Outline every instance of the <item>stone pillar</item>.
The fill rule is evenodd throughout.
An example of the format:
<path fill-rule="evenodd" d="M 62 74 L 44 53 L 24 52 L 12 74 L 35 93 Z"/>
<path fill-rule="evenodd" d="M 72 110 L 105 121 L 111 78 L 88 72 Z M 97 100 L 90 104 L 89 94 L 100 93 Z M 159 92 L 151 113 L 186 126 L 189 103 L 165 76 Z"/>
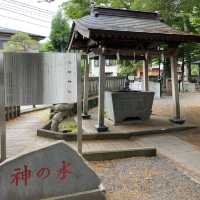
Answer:
<path fill-rule="evenodd" d="M 170 54 L 171 71 L 172 87 L 173 106 L 173 118 L 170 120 L 175 123 L 182 124 L 184 123 L 184 120 L 181 119 L 180 112 L 180 105 L 179 96 L 178 81 L 177 64 L 176 50 L 175 49 L 171 55 Z"/>
<path fill-rule="evenodd" d="M 102 54 L 100 54 L 99 57 L 99 84 L 98 101 L 98 123 L 96 127 L 97 131 L 100 132 L 104 132 L 108 130 L 108 129 L 104 124 L 104 98 L 105 82 L 105 56 Z"/>
<path fill-rule="evenodd" d="M 144 86 L 143 90 L 145 91 L 148 91 L 149 89 L 148 74 L 148 70 L 149 60 L 148 53 L 145 53 L 145 58 L 143 66 L 143 88 Z"/>
<path fill-rule="evenodd" d="M 84 88 L 83 103 L 83 111 L 82 118 L 85 119 L 90 119 L 91 116 L 88 113 L 88 103 L 89 87 L 89 62 L 88 57 L 86 57 L 85 62 L 84 80 Z"/>

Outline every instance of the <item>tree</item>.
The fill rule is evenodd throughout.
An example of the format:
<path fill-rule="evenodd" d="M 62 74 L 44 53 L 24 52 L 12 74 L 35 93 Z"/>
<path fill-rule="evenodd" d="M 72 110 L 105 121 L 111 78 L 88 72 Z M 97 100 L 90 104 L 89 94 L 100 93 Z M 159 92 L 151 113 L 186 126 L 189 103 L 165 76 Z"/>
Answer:
<path fill-rule="evenodd" d="M 41 44 L 40 45 L 40 52 L 54 52 L 55 50 L 50 40 Z"/>
<path fill-rule="evenodd" d="M 38 51 L 39 47 L 39 46 L 38 42 L 34 40 L 26 33 L 21 32 L 17 32 L 16 34 L 11 37 L 9 41 L 5 44 L 4 51 L 9 52 L 29 52 Z"/>
<path fill-rule="evenodd" d="M 137 71 L 138 68 L 142 66 L 142 63 L 140 62 L 125 60 L 120 60 L 119 63 L 120 67 L 120 71 L 119 74 L 123 76 L 132 75 L 136 75 Z"/>
<path fill-rule="evenodd" d="M 65 11 L 66 16 L 71 19 L 76 19 L 84 16 L 90 13 L 91 1 L 92 0 L 69 0 L 63 4 L 63 7 Z M 125 0 L 127 1 L 121 0 L 96 0 L 95 3 L 96 6 L 100 6 L 116 8 L 124 8 L 131 9 L 133 6 L 133 2 L 134 4 L 135 0 Z"/>
<path fill-rule="evenodd" d="M 60 52 L 65 52 L 67 48 L 70 32 L 70 28 L 68 23 L 66 17 L 64 17 L 61 11 L 59 11 L 52 21 L 52 26 L 50 36 L 50 42 L 54 50 Z"/>
<path fill-rule="evenodd" d="M 124 8 L 132 10 L 151 11 L 156 11 L 160 12 L 161 18 L 166 23 L 171 26 L 182 31 L 191 32 L 196 34 L 200 34 L 200 5 L 199 0 L 143 0 L 145 1 L 137 0 L 96 0 L 95 2 L 97 6 L 102 6 L 116 8 Z M 89 0 L 70 0 L 63 4 L 63 6 L 65 11 L 65 15 L 69 18 L 74 19 L 79 18 L 90 13 L 91 1 Z M 179 57 L 183 62 L 183 63 L 187 64 L 189 70 L 191 67 L 191 62 L 196 59 L 200 57 L 199 53 L 200 49 L 199 45 L 195 44 L 186 44 L 181 46 Z M 166 67 L 169 70 L 169 61 L 165 61 Z M 167 71 L 166 74 L 171 75 Z"/>

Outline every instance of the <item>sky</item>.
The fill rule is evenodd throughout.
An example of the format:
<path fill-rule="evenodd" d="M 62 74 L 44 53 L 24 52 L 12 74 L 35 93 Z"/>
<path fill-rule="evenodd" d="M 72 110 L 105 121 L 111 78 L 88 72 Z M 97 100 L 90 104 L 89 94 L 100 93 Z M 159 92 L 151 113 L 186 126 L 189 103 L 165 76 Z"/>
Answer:
<path fill-rule="evenodd" d="M 67 0 L 56 0 L 53 2 L 49 3 L 45 2 L 39 2 L 41 3 L 37 2 L 43 0 L 0 0 L 0 27 L 14 29 L 20 31 L 36 34 L 48 37 L 50 32 L 51 25 L 51 21 L 53 17 L 56 13 L 62 3 L 66 1 Z"/>

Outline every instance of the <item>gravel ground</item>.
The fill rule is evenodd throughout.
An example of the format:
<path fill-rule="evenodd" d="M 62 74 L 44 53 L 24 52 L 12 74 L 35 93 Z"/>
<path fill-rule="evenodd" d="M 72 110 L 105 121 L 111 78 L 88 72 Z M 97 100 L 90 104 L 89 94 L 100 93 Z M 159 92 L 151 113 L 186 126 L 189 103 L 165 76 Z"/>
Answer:
<path fill-rule="evenodd" d="M 200 185 L 195 182 L 176 168 L 176 164 L 164 157 L 159 156 L 152 158 L 136 158 L 99 162 L 92 162 L 91 165 L 100 176 L 107 192 L 107 196 L 108 200 L 200 200 Z M 200 122 L 200 93 L 187 93 L 183 94 L 180 94 L 181 109 L 183 118 L 195 125 L 199 126 Z M 153 114 L 157 115 L 170 117 L 172 113 L 172 101 L 171 97 L 165 97 L 159 100 L 155 100 L 153 108 Z M 200 128 L 178 133 L 173 133 L 173 135 L 197 146 L 195 147 L 200 149 Z"/>
<path fill-rule="evenodd" d="M 200 185 L 196 183 L 182 173 L 176 169 L 175 164 L 163 157 L 159 156 L 160 157 L 148 158 L 136 158 L 116 160 L 112 161 L 96 162 L 91 162 L 92 167 L 93 167 L 100 177 L 106 189 L 107 193 L 107 199 L 110 200 L 200 200 Z"/>

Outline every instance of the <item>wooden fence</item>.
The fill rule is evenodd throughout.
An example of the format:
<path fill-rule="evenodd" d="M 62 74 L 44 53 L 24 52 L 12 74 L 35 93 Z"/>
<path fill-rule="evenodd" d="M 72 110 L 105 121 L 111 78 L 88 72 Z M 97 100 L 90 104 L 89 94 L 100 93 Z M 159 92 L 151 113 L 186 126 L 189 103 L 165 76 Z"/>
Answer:
<path fill-rule="evenodd" d="M 7 121 L 9 120 L 17 117 L 20 116 L 20 106 L 6 106 L 5 109 L 5 117 Z"/>
<path fill-rule="evenodd" d="M 118 90 L 124 88 L 125 83 L 125 79 L 127 78 L 124 77 L 106 77 L 105 89 L 108 90 Z M 89 80 L 89 97 L 97 96 L 98 94 L 98 77 L 90 77 Z"/>

